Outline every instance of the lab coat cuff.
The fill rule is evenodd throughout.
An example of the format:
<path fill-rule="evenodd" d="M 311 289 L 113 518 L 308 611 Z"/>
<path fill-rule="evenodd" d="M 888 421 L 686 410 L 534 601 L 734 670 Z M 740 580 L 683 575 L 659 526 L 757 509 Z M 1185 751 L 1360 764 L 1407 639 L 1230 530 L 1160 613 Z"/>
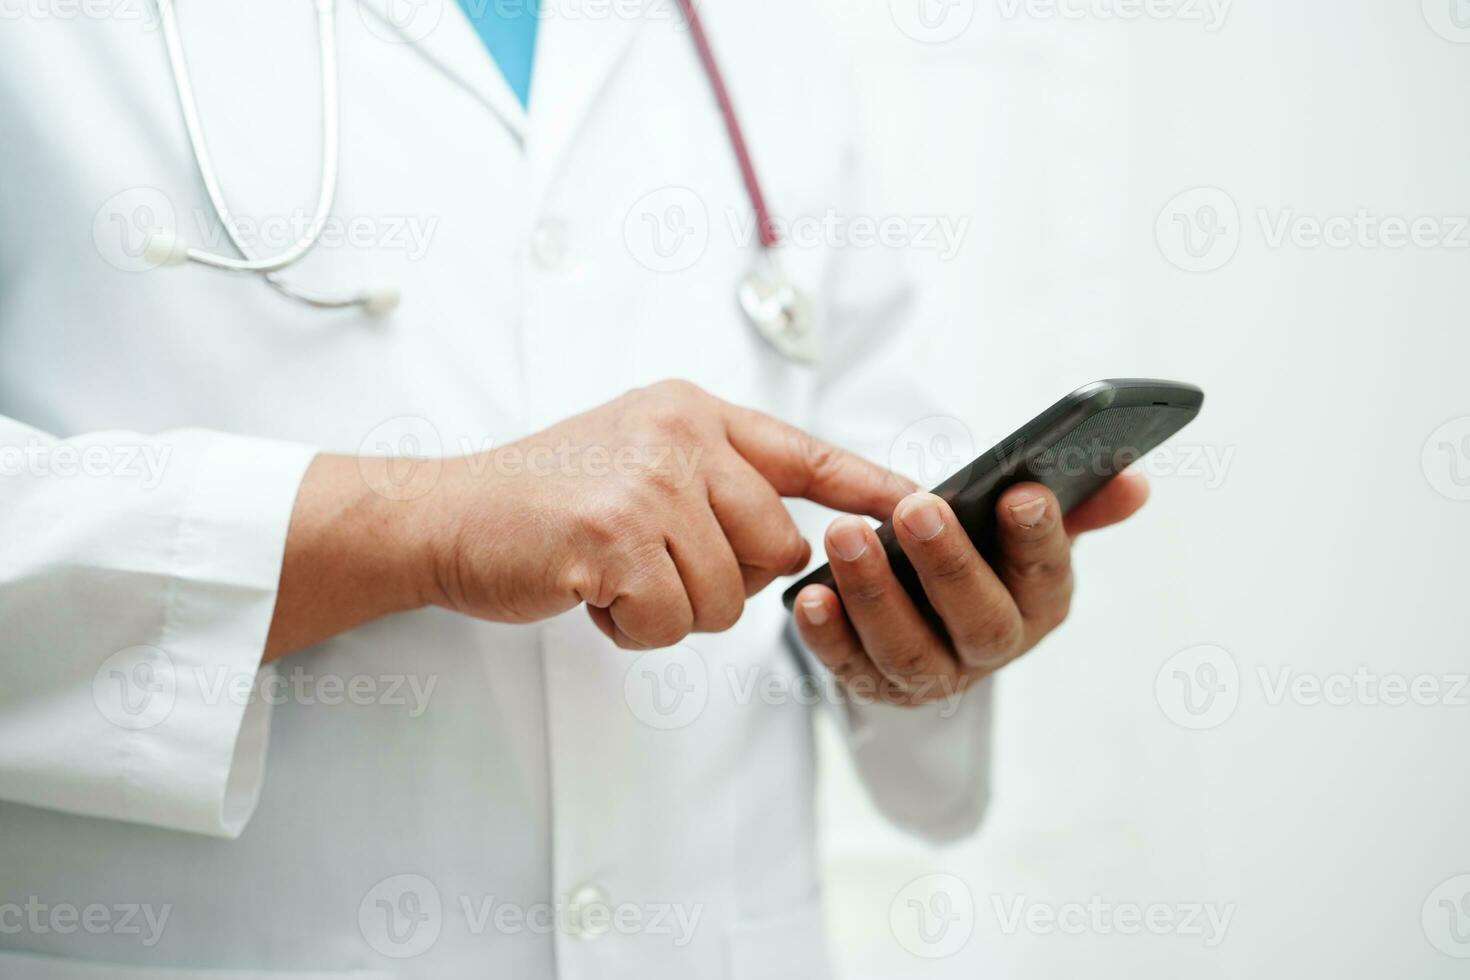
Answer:
<path fill-rule="evenodd" d="M 183 433 L 181 440 L 195 443 L 199 461 L 183 503 L 170 564 L 169 594 L 158 648 L 151 653 L 154 687 L 164 700 L 131 735 L 126 761 L 125 819 L 220 837 L 237 838 L 254 812 L 263 783 L 271 707 L 259 695 L 262 677 L 273 670 L 261 664 L 276 600 L 288 529 L 299 486 L 316 451 L 305 446 L 211 433 Z"/>
<path fill-rule="evenodd" d="M 964 691 L 914 708 L 847 696 L 830 671 L 802 644 L 793 626 L 788 624 L 785 641 L 827 693 L 826 702 L 837 707 L 833 713 L 858 772 L 874 803 L 892 824 L 936 844 L 962 839 L 978 827 L 988 806 L 993 678 L 982 679 Z"/>

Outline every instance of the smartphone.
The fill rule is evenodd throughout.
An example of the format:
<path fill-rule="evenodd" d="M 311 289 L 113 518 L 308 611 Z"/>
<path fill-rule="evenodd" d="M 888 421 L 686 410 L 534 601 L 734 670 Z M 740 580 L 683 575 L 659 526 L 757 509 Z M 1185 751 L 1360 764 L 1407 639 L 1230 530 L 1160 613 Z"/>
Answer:
<path fill-rule="evenodd" d="M 1117 474 L 1168 439 L 1195 418 L 1203 405 L 1203 391 L 1191 385 L 1158 380 L 1116 379 L 1096 382 L 1071 393 L 932 490 L 948 502 L 981 555 L 994 566 L 996 554 L 996 505 L 1002 493 L 1015 484 L 1031 481 L 1045 485 L 1055 493 L 1065 513 L 1093 494 Z M 917 575 L 897 542 L 891 521 L 876 529 L 896 576 L 926 615 L 934 616 Z M 791 610 L 800 591 L 813 583 L 834 587 L 830 566 L 826 564 L 787 589 L 782 600 Z"/>

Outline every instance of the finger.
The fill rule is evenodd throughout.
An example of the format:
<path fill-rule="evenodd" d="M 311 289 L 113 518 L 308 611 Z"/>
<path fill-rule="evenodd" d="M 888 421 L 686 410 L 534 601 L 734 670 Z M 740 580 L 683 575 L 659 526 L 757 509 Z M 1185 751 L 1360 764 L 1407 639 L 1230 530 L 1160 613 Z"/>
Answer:
<path fill-rule="evenodd" d="M 1032 645 L 1066 619 L 1072 595 L 1071 543 L 1061 520 L 1060 506 L 1053 493 L 1042 485 L 1028 483 L 1012 487 L 1003 494 L 997 504 L 998 570 L 1025 622 L 1028 646 Z"/>
<path fill-rule="evenodd" d="M 841 517 L 830 526 L 826 538 L 826 547 L 836 585 L 849 621 L 874 665 L 887 677 L 909 693 L 933 692 L 935 685 L 949 685 L 941 693 L 953 693 L 958 668 L 945 643 L 937 637 L 895 577 L 875 532 L 857 517 Z"/>
<path fill-rule="evenodd" d="M 1149 497 L 1149 485 L 1145 474 L 1134 470 L 1126 470 L 1111 480 L 1090 497 L 1074 507 L 1065 517 L 1065 528 L 1070 535 L 1076 535 L 1115 524 L 1130 517 L 1142 507 Z"/>
<path fill-rule="evenodd" d="M 966 666 L 994 671 L 1019 654 L 1023 638 L 1023 618 L 1006 587 L 977 551 L 949 505 L 934 494 L 921 493 L 905 498 L 896 511 L 894 525 L 897 540 L 917 572 L 930 603 L 943 622 L 956 654 Z"/>
<path fill-rule="evenodd" d="M 648 645 L 635 641 L 622 632 L 613 621 L 609 609 L 587 605 L 587 611 L 595 626 L 621 649 L 633 651 L 641 651 L 651 649 Z"/>
<path fill-rule="evenodd" d="M 730 629 L 739 619 L 744 609 L 745 582 L 741 567 L 721 526 L 711 510 L 700 507 L 677 532 L 668 538 L 668 548 L 693 611 L 692 632 L 717 633 Z"/>
<path fill-rule="evenodd" d="M 798 633 L 804 644 L 835 677 L 848 695 L 859 700 L 907 703 L 907 697 L 881 673 L 864 651 L 861 641 L 849 622 L 835 593 L 825 586 L 811 585 L 798 595 L 794 610 Z"/>
<path fill-rule="evenodd" d="M 843 450 L 768 415 L 734 405 L 724 404 L 726 435 L 732 445 L 782 496 L 805 498 L 840 511 L 871 516 L 886 521 L 899 500 L 917 487 L 912 481 L 848 451 Z"/>
<path fill-rule="evenodd" d="M 693 608 L 673 559 L 665 547 L 647 549 L 621 577 L 617 596 L 608 608 L 609 619 L 625 642 L 618 643 L 633 649 L 650 649 L 670 646 L 680 641 L 692 630 L 694 618 Z"/>
<path fill-rule="evenodd" d="M 624 649 L 643 649 L 640 645 L 636 644 L 621 631 L 613 621 L 609 609 L 588 604 L 586 608 L 590 618 L 599 630 L 617 645 Z"/>
<path fill-rule="evenodd" d="M 720 526 L 744 572 L 747 586 L 757 585 L 756 592 L 777 577 L 797 574 L 810 562 L 811 550 L 774 488 L 747 461 L 731 452 L 729 462 L 710 474 L 708 487 L 710 505 Z"/>
<path fill-rule="evenodd" d="M 758 594 L 766 588 L 780 576 L 764 569 L 753 568 L 742 565 L 741 570 L 745 595 L 748 599 Z"/>

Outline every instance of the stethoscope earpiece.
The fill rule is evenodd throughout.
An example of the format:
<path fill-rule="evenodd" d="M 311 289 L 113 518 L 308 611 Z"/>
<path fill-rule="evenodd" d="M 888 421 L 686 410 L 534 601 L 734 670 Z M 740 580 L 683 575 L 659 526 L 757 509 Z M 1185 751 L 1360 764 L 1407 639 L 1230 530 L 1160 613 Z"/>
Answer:
<path fill-rule="evenodd" d="M 376 318 L 382 318 L 390 314 L 399 306 L 401 299 L 401 294 L 396 288 L 386 287 L 367 291 L 359 299 L 358 304 L 367 315 Z"/>
<path fill-rule="evenodd" d="M 188 262 L 188 248 L 176 233 L 160 228 L 149 229 L 141 257 L 150 268 L 178 266 Z"/>

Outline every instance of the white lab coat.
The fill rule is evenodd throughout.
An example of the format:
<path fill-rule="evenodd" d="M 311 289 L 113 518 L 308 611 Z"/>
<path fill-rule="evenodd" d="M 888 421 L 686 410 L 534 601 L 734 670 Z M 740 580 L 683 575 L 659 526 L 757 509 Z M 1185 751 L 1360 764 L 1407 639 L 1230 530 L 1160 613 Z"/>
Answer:
<path fill-rule="evenodd" d="M 287 276 L 323 291 L 396 283 L 405 301 L 386 323 L 291 305 L 258 281 L 191 267 L 138 272 L 142 226 L 171 225 L 190 241 L 225 250 L 189 155 L 159 32 L 144 6 L 31 5 L 0 32 L 0 496 L 0 977 L 35 978 L 376 977 L 427 978 L 819 977 L 827 970 L 814 845 L 812 703 L 783 634 L 776 588 L 752 601 L 736 629 L 641 659 L 611 647 L 580 610 L 529 628 L 487 624 L 435 610 L 389 617 L 259 670 L 295 488 L 313 452 L 457 454 L 507 442 L 643 383 L 681 376 L 885 460 L 894 435 L 926 411 L 905 383 L 904 288 L 880 252 L 823 245 L 789 249 L 788 269 L 816 298 L 825 359 L 815 372 L 781 359 L 737 315 L 732 288 L 751 260 L 749 207 L 711 93 L 671 0 L 558 5 L 542 27 L 530 117 L 526 119 L 454 2 L 340 4 L 343 135 L 337 234 Z M 310 213 L 316 188 L 319 86 L 311 5 L 300 0 L 182 3 L 180 16 L 208 138 L 231 205 L 247 223 Z M 785 0 L 708 0 L 703 7 L 774 207 L 783 217 L 862 214 L 842 74 L 806 4 Z M 838 710 L 874 800 L 902 826 L 937 839 L 967 833 L 984 809 L 989 689 L 981 686 L 953 714 L 853 706 Z M 670 271 L 642 234 L 645 208 L 671 237 L 692 199 L 711 229 L 693 264 Z M 382 13 L 398 18 L 415 43 L 392 39 Z"/>

